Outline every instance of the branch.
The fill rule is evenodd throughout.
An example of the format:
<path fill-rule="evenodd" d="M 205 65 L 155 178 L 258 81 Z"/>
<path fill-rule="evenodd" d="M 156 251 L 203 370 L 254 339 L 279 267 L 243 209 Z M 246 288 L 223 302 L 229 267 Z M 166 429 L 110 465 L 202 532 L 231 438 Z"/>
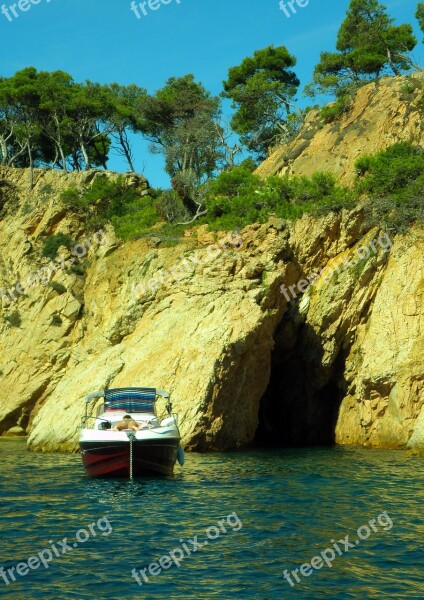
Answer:
<path fill-rule="evenodd" d="M 7 164 L 8 166 L 12 166 L 14 161 L 25 152 L 27 148 L 28 143 L 27 140 L 23 146 L 21 144 L 21 148 L 20 151 L 16 153 L 13 157 L 10 158 Z M 21 142 L 17 141 L 18 144 Z"/>
<path fill-rule="evenodd" d="M 194 201 L 198 206 L 196 213 L 194 216 L 190 221 L 186 222 L 181 222 L 174 224 L 177 225 L 189 225 L 202 216 L 206 215 L 208 211 L 207 209 L 203 210 L 202 209 L 202 204 L 196 201 Z"/>
<path fill-rule="evenodd" d="M 291 107 L 295 109 L 298 113 L 300 116 L 302 120 L 303 123 L 304 119 L 302 111 L 294 104 L 289 102 L 286 97 L 283 96 L 279 94 L 277 94 L 278 98 L 287 106 L 285 107 Z M 288 113 L 291 111 L 287 110 Z"/>
<path fill-rule="evenodd" d="M 409 64 L 410 64 L 412 68 L 413 68 L 417 71 L 423 71 L 423 68 L 421 67 L 417 64 L 409 57 L 401 53 L 396 53 L 395 56 L 399 57 L 403 60 L 404 60 Z"/>

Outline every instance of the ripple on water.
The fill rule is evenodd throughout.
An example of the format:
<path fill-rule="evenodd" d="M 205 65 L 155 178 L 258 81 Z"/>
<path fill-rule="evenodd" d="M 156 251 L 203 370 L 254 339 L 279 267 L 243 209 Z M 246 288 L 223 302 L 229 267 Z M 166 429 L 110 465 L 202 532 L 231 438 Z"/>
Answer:
<path fill-rule="evenodd" d="M 21 440 L 0 441 L 0 517 L 2 533 L 0 564 L 9 568 L 66 537 L 72 546 L 77 531 L 94 522 L 96 535 L 52 561 L 47 569 L 34 570 L 7 587 L 0 577 L 0 597 L 30 600 L 137 598 L 205 599 L 314 600 L 333 598 L 338 600 L 386 598 L 422 598 L 423 578 L 422 572 L 424 521 L 422 514 L 422 482 L 424 475 L 424 460 L 408 458 L 404 452 L 370 451 L 354 448 L 275 450 L 201 455 L 189 454 L 184 469 L 177 467 L 174 477 L 137 480 L 91 480 L 84 477 L 79 455 L 37 454 L 27 452 Z M 347 553 L 336 557 L 332 567 L 315 570 L 292 588 L 283 577 L 283 569 L 294 570 L 331 545 L 331 539 L 356 539 L 356 530 L 386 510 L 393 522 L 391 530 L 382 527 Z M 166 554 L 197 536 L 204 542 L 206 529 L 234 511 L 244 525 L 239 530 L 235 517 L 226 527 L 228 531 L 184 559 L 179 568 L 174 565 L 140 587 L 131 576 L 131 568 L 143 569 Z M 96 524 L 105 516 L 113 531 L 99 531 Z"/>

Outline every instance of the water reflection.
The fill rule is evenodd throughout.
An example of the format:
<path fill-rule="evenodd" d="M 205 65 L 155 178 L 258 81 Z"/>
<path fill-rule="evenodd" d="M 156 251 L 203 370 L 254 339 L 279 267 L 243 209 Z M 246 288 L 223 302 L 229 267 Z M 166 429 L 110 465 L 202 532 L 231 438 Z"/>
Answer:
<path fill-rule="evenodd" d="M 164 594 L 174 599 L 299 599 L 303 600 L 367 598 L 420 598 L 423 580 L 420 566 L 423 556 L 422 481 L 424 477 L 424 460 L 408 458 L 405 452 L 369 451 L 353 448 L 256 451 L 203 455 L 189 454 L 183 469 L 177 467 L 174 477 L 154 477 L 132 481 L 89 479 L 85 477 L 79 455 L 35 454 L 27 452 L 21 441 L 0 442 L 0 523 L 4 534 L 0 551 L 0 563 L 10 567 L 45 548 L 50 540 L 73 539 L 77 530 L 107 515 L 114 531 L 107 537 L 97 535 L 67 555 L 56 559 L 48 569 L 34 571 L 16 581 L 13 588 L 0 587 L 3 597 L 47 600 L 67 598 L 82 600 L 121 597 L 123 588 L 127 598 L 162 598 Z M 152 580 L 146 588 L 140 588 L 131 577 L 131 569 L 145 567 L 195 534 L 204 539 L 206 529 L 231 512 L 236 512 L 244 526 L 238 531 L 229 531 L 200 551 L 185 559 L 180 568 L 173 567 Z M 316 571 L 292 589 L 283 578 L 283 569 L 295 569 L 329 546 L 331 540 L 355 535 L 356 529 L 386 510 L 394 522 L 393 530 L 377 532 L 347 554 L 337 558 L 332 567 Z"/>

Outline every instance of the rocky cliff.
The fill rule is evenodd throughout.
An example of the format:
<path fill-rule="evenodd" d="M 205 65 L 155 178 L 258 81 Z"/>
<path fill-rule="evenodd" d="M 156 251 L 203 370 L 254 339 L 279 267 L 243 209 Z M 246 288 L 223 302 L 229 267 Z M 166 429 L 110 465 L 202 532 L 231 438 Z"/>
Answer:
<path fill-rule="evenodd" d="M 369 84 L 359 89 L 351 107 L 331 123 L 324 123 L 320 116 L 320 109 L 313 109 L 307 113 L 304 125 L 294 139 L 289 143 L 275 149 L 266 161 L 258 168 L 257 173 L 264 176 L 279 174 L 311 175 L 317 171 L 333 172 L 341 183 L 349 184 L 353 181 L 355 174 L 354 166 L 356 159 L 365 153 L 373 154 L 399 141 L 410 141 L 422 146 L 424 138 L 424 124 L 422 120 L 422 102 L 424 86 L 424 76 L 422 72 L 408 77 L 385 77 L 377 83 Z"/>
<path fill-rule="evenodd" d="M 111 227 L 92 233 L 62 207 L 58 194 L 71 185 L 89 183 L 96 173 L 70 174 L 36 170 L 34 191 L 28 192 L 26 171 L 2 168 L 0 172 L 0 237 L 2 245 L 0 261 L 0 432 L 27 430 L 29 448 L 45 451 L 75 451 L 86 393 L 110 386 L 145 385 L 170 390 L 175 410 L 180 414 L 184 445 L 191 450 L 243 447 L 254 442 L 294 445 L 333 443 L 386 447 L 424 447 L 424 232 L 418 228 L 395 238 L 367 226 L 361 207 L 315 218 L 306 216 L 292 224 L 275 219 L 264 225 L 252 225 L 239 232 L 214 234 L 202 227 L 188 231 L 185 238 L 177 242 L 151 237 L 124 243 L 117 240 Z M 60 250 L 61 259 L 52 262 L 40 252 L 47 237 L 60 231 L 74 239 L 73 248 Z M 405 130 L 405 115 L 398 96 L 398 106 L 404 125 L 382 143 L 394 143 Z M 333 154 L 324 137 L 317 162 Z M 371 104 L 366 119 L 371 124 L 381 112 Z M 148 186 L 141 177 L 128 176 L 128 185 Z M 414 135 L 421 135 L 421 126 L 409 116 Z M 346 151 L 342 172 L 356 153 Z"/>

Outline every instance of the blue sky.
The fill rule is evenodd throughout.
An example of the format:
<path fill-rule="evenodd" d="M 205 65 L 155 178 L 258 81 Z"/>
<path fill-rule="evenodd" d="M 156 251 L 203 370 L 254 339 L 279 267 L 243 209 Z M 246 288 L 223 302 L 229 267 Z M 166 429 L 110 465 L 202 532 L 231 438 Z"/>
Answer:
<path fill-rule="evenodd" d="M 309 4 L 288 18 L 280 8 L 278 0 L 179 0 L 171 0 L 155 11 L 147 9 L 147 17 L 139 9 L 140 19 L 130 9 L 131 0 L 41 0 L 24 13 L 16 9 L 19 16 L 10 21 L 0 12 L 0 34 L 2 53 L 0 75 L 9 76 L 18 70 L 31 65 L 40 70 L 64 70 L 70 73 L 76 81 L 91 80 L 103 83 L 115 81 L 124 84 L 136 83 L 152 92 L 162 86 L 168 77 L 193 73 L 213 94 L 219 94 L 229 67 L 236 65 L 256 50 L 271 45 L 285 45 L 299 60 L 295 70 L 301 81 L 301 88 L 310 81 L 312 72 L 322 50 L 333 50 L 337 31 L 344 17 L 349 0 L 309 0 Z M 144 174 L 154 186 L 167 186 L 167 178 L 163 171 L 161 158 L 150 154 L 145 143 L 138 138 L 135 144 L 136 169 Z M 420 41 L 413 55 L 424 65 L 424 45 L 414 17 L 417 2 L 413 0 L 385 0 L 388 10 L 398 23 L 407 22 L 413 23 Z M 112 157 L 108 167 L 118 170 L 127 170 L 118 158 Z M 312 104 L 299 95 L 299 105 Z M 8 8 L 13 0 L 0 0 Z"/>

